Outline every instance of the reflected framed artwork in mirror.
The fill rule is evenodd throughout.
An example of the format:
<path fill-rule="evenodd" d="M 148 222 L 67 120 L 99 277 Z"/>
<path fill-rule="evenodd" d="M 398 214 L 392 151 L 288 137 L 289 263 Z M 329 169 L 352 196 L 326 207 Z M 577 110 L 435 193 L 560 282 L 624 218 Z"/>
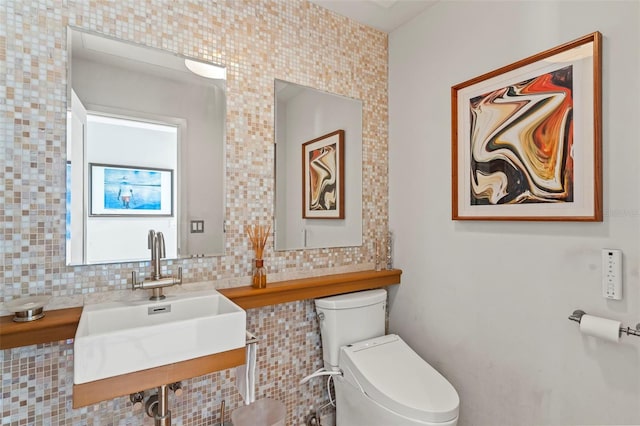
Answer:
<path fill-rule="evenodd" d="M 362 245 L 362 101 L 355 99 L 276 79 L 274 86 L 275 108 L 275 195 L 274 240 L 275 250 L 291 250 L 309 248 L 353 247 Z M 335 164 L 331 164 L 333 154 L 330 147 L 335 144 Z M 321 209 L 312 210 L 312 202 L 321 205 Z M 334 191 L 333 184 L 338 184 Z M 301 168 L 301 152 L 303 159 Z M 331 204 L 335 197 L 335 205 Z M 340 129 L 341 138 L 337 133 Z"/>
<path fill-rule="evenodd" d="M 173 170 L 89 163 L 90 216 L 173 216 Z"/>
<path fill-rule="evenodd" d="M 344 130 L 338 130 L 302 144 L 302 188 L 303 194 L 302 217 L 308 219 L 312 218 L 321 219 L 344 219 L 344 144 L 345 134 Z"/>
<path fill-rule="evenodd" d="M 221 255 L 224 251 L 224 207 L 226 92 L 225 71 L 222 67 L 141 45 L 120 41 L 104 35 L 68 27 L 68 55 L 67 169 L 68 173 L 67 264 L 76 265 L 148 260 L 147 235 L 150 228 L 164 233 L 166 245 L 167 259 Z M 150 174 L 162 182 L 158 185 L 139 186 L 128 200 L 109 191 L 116 189 L 115 182 L 105 182 L 107 178 L 129 179 L 135 171 Z M 141 207 L 143 189 L 158 191 L 146 198 L 145 207 Z M 203 223 L 202 232 L 191 232 L 191 222 Z M 119 204 L 119 208 L 104 201 L 111 196 Z M 113 176 L 102 175 L 96 180 L 97 173 L 109 174 L 112 170 Z"/>

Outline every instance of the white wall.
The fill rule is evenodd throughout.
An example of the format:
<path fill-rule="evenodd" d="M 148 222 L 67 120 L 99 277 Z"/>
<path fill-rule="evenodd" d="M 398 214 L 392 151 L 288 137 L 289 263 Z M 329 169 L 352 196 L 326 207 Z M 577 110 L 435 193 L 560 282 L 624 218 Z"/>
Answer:
<path fill-rule="evenodd" d="M 461 425 L 640 424 L 640 338 L 626 337 L 616 344 L 583 336 L 567 317 L 576 307 L 596 315 L 619 319 L 631 327 L 640 321 L 640 296 L 638 270 L 640 231 L 639 171 L 640 111 L 640 2 L 564 2 L 480 2 L 442 1 L 390 35 L 390 227 L 395 233 L 395 266 L 403 269 L 402 284 L 391 292 L 390 329 L 404 337 L 413 348 L 449 379 L 461 395 Z M 605 219 L 603 223 L 457 222 L 451 221 L 450 86 L 597 30 L 603 34 L 603 177 Z M 624 250 L 624 300 L 611 302 L 600 297 L 601 249 L 606 247 Z"/>

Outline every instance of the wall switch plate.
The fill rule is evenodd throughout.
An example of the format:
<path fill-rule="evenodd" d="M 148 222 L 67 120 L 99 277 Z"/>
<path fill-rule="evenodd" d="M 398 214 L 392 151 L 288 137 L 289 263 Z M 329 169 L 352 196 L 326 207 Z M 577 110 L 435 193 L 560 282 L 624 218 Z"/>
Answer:
<path fill-rule="evenodd" d="M 622 299 L 622 251 L 618 249 L 602 249 L 602 295 L 604 298 L 618 300 Z"/>
<path fill-rule="evenodd" d="M 204 220 L 191 220 L 190 225 L 190 232 L 193 233 L 204 233 Z"/>

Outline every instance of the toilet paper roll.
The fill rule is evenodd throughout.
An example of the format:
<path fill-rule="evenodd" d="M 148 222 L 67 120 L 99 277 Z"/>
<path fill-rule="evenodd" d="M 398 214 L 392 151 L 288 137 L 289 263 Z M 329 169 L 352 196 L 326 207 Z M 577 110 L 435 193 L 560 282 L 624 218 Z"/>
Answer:
<path fill-rule="evenodd" d="M 613 342 L 619 342 L 620 338 L 620 329 L 621 323 L 618 321 L 584 314 L 580 321 L 580 331 L 584 334 L 604 339 Z"/>

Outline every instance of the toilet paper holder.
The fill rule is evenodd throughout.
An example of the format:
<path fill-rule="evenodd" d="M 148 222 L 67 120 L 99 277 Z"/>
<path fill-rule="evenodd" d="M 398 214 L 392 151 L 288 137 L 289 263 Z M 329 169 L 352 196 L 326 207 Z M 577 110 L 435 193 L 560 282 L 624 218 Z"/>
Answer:
<path fill-rule="evenodd" d="M 640 336 L 640 323 L 637 323 L 635 329 L 628 327 L 620 327 L 620 335 L 624 334 L 628 335 Z M 580 323 L 582 316 L 586 314 L 583 310 L 575 310 L 568 318 L 569 320 L 574 321 Z"/>

